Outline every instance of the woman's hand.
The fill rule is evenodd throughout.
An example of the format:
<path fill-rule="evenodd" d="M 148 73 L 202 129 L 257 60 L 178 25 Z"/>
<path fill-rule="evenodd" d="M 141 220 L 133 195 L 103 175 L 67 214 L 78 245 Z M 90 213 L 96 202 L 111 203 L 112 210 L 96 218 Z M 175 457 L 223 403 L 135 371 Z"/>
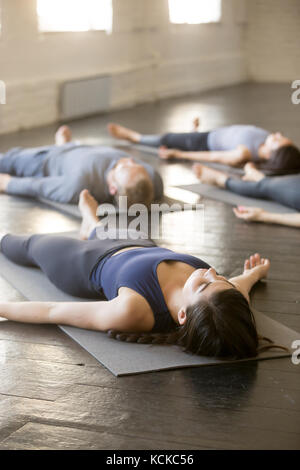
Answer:
<path fill-rule="evenodd" d="M 270 266 L 270 261 L 267 259 L 259 257 L 261 256 L 257 253 L 244 261 L 244 270 L 242 275 L 232 278 L 228 280 L 235 285 L 240 292 L 244 295 L 248 302 L 250 303 L 249 294 L 254 284 L 261 279 L 266 277 L 268 273 Z"/>
<path fill-rule="evenodd" d="M 262 216 L 265 212 L 263 209 L 255 207 L 250 207 L 238 206 L 237 208 L 233 208 L 233 211 L 236 216 L 237 217 L 246 221 L 260 221 L 262 217 Z"/>
<path fill-rule="evenodd" d="M 159 157 L 164 160 L 168 160 L 176 157 L 177 150 L 175 149 L 170 149 L 164 146 L 160 146 L 158 152 Z"/>
<path fill-rule="evenodd" d="M 263 258 L 261 258 L 260 254 L 256 253 L 255 255 L 250 256 L 250 258 L 246 259 L 244 263 L 244 270 L 243 274 L 254 274 L 257 281 L 263 278 L 267 277 L 269 270 L 270 266 L 270 262 L 269 259 Z"/>

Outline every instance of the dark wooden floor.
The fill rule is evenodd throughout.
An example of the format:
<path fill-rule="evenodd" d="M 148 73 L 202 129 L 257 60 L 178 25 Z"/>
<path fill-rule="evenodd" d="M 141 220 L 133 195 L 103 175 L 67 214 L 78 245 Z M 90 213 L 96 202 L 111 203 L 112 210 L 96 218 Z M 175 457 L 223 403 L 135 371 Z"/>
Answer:
<path fill-rule="evenodd" d="M 38 326 L 0 322 L 0 449 L 283 449 L 300 449 L 300 366 L 293 365 L 290 358 L 262 361 L 255 363 L 187 369 L 116 378 L 55 326 Z M 205 200 L 205 222 L 203 238 L 199 237 L 190 223 L 183 235 L 177 232 L 166 242 L 167 246 L 200 256 L 222 273 L 229 275 L 242 267 L 244 258 L 257 251 L 270 258 L 272 265 L 268 281 L 256 286 L 252 296 L 254 306 L 267 315 L 300 332 L 300 231 L 292 228 L 243 223 L 233 216 L 231 207 L 219 202 Z M 300 144 L 300 108 L 290 103 L 290 85 L 253 85 L 249 84 L 218 90 L 204 94 L 139 106 L 135 108 L 74 122 L 72 126 L 76 137 L 91 142 L 102 142 L 105 137 L 105 125 L 108 120 L 116 120 L 145 132 L 189 130 L 192 117 L 200 112 L 203 130 L 233 123 L 253 123 L 271 130 L 281 130 Z M 0 230 L 20 233 L 66 231 L 78 228 L 78 221 L 32 201 L 1 195 Z M 52 142 L 55 125 L 4 137 L 0 135 L 0 152 L 17 145 L 33 146 Z M 163 164 L 161 170 L 167 185 L 194 181 L 189 164 Z M 0 277 L 0 295 L 2 300 L 22 300 L 21 295 Z"/>

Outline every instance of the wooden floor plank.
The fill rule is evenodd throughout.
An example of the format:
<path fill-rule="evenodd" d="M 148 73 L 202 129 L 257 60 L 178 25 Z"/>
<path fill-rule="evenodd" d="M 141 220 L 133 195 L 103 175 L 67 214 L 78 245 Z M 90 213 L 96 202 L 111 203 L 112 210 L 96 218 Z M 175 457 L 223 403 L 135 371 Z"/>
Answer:
<path fill-rule="evenodd" d="M 0 443 L 3 441 L 13 433 L 17 431 L 18 429 L 22 428 L 25 423 L 25 420 L 15 418 L 17 417 L 10 415 L 8 416 L 0 416 Z"/>
<path fill-rule="evenodd" d="M 13 450 L 36 450 L 37 448 L 41 450 L 97 450 L 101 449 L 110 450 L 127 450 L 170 449 L 178 449 L 178 443 L 157 439 L 140 438 L 138 435 L 128 436 L 124 436 L 107 432 L 96 432 L 69 427 L 48 425 L 36 423 L 28 423 L 0 443 L 0 450 L 8 449 Z M 182 450 L 193 449 L 194 447 L 184 444 L 179 448 Z M 207 449 L 204 446 L 200 449 Z"/>
<path fill-rule="evenodd" d="M 67 342 L 67 344 L 59 345 L 37 343 L 8 340 L 1 339 L 0 342 L 0 363 L 9 362 L 12 366 L 12 360 L 17 361 L 28 359 L 35 361 L 40 361 L 58 363 L 77 365 L 98 365 L 100 363 L 73 341 Z"/>
<path fill-rule="evenodd" d="M 221 403 L 216 406 L 220 398 L 202 397 L 203 399 L 186 404 L 186 399 L 180 399 L 173 400 L 166 396 L 164 400 L 148 401 L 150 396 L 122 391 L 122 398 L 120 402 L 117 390 L 108 390 L 81 386 L 74 388 L 69 396 L 54 402 L 47 403 L 47 411 L 41 400 L 28 400 L 12 397 L 0 402 L 0 416 L 4 411 L 3 407 L 13 406 L 20 415 L 26 417 L 29 413 L 35 420 L 44 421 L 47 417 L 48 424 L 72 427 L 83 427 L 90 430 L 105 431 L 131 436 L 139 436 L 146 439 L 157 439 L 191 445 L 195 448 L 199 445 L 207 447 L 226 448 L 261 448 L 266 445 L 270 448 L 294 448 L 300 438 L 299 429 L 300 414 L 290 410 L 279 410 L 268 407 L 263 411 L 266 418 L 263 422 L 250 409 L 248 413 L 241 403 L 238 409 L 228 409 Z M 230 397 L 226 397 L 226 401 L 230 403 Z M 274 423 L 278 423 L 274 429 Z"/>

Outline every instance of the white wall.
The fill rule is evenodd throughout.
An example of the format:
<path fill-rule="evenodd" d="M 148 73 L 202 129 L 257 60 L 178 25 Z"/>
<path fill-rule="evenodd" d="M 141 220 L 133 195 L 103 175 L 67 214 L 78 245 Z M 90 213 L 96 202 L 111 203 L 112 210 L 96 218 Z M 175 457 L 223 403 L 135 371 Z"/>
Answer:
<path fill-rule="evenodd" d="M 249 78 L 258 81 L 285 82 L 291 82 L 296 79 L 300 79 L 300 0 L 248 0 L 248 24 L 246 28 L 246 49 Z"/>
<path fill-rule="evenodd" d="M 47 124 L 59 119 L 58 99 L 60 84 L 69 79 L 87 77 L 107 73 L 113 75 L 112 88 L 111 108 L 130 106 L 136 103 L 173 95 L 180 95 L 224 85 L 242 82 L 247 78 L 244 44 L 244 25 L 236 14 L 236 0 L 223 0 L 223 14 L 221 23 L 204 25 L 170 25 L 168 18 L 168 0 L 113 0 L 114 11 L 113 32 L 110 36 L 102 32 L 72 33 L 56 33 L 40 34 L 37 29 L 36 0 L 2 0 L 2 33 L 0 39 L 0 80 L 4 80 L 7 86 L 7 105 L 0 105 L 0 133 Z M 244 4 L 244 0 L 238 0 L 239 4 Z"/>

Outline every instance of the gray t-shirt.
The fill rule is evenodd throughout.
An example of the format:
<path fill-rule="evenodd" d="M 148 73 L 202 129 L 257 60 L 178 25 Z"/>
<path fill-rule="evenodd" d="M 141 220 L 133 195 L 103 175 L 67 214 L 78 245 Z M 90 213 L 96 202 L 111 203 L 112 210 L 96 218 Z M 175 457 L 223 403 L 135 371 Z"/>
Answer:
<path fill-rule="evenodd" d="M 270 133 L 264 129 L 251 125 L 234 125 L 230 126 L 222 127 L 209 132 L 207 144 L 210 151 L 232 150 L 242 144 L 246 146 L 251 153 L 254 161 L 259 159 L 258 151 L 259 147 L 263 144 Z"/>
<path fill-rule="evenodd" d="M 60 146 L 52 146 L 36 149 L 20 149 L 14 152 L 11 159 L 14 163 L 14 174 L 19 177 L 13 177 L 8 185 L 7 193 L 35 197 L 41 197 L 63 203 L 78 203 L 79 195 L 83 189 L 88 189 L 99 203 L 112 202 L 112 198 L 109 192 L 106 179 L 108 173 L 120 159 L 129 157 L 128 153 L 109 147 L 71 144 Z M 134 159 L 146 169 L 154 185 L 155 199 L 160 199 L 163 195 L 163 182 L 157 171 L 150 165 L 139 160 Z"/>

